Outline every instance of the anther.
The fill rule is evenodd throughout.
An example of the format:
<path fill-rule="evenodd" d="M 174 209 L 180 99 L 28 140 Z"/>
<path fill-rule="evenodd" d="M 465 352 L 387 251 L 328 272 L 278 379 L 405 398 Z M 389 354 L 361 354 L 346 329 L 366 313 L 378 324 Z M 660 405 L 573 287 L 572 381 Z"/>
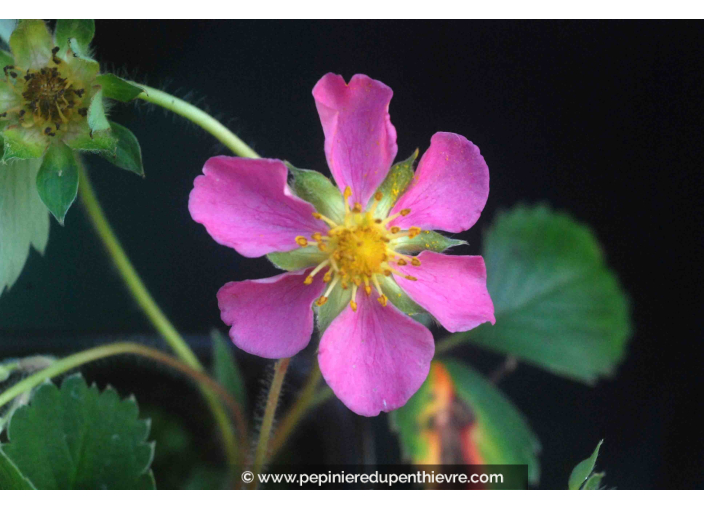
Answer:
<path fill-rule="evenodd" d="M 332 270 L 331 270 L 327 272 L 326 273 L 323 278 L 323 280 L 325 283 L 329 283 L 331 281 L 332 277 Z"/>
<path fill-rule="evenodd" d="M 372 289 L 370 285 L 365 285 L 364 289 L 366 294 L 369 296 L 371 295 L 372 291 Z"/>
<path fill-rule="evenodd" d="M 316 300 L 316 304 L 317 306 L 321 306 L 325 304 L 328 300 L 328 298 L 324 296 L 322 296 Z"/>
<path fill-rule="evenodd" d="M 360 213 L 362 210 L 362 204 L 358 202 L 356 203 L 355 203 L 353 208 L 352 211 L 352 212 L 356 213 Z"/>
<path fill-rule="evenodd" d="M 313 280 L 313 277 L 309 275 L 304 280 L 304 285 L 308 285 L 312 284 Z"/>
<path fill-rule="evenodd" d="M 396 234 L 397 233 L 401 230 L 400 227 L 396 226 L 392 227 L 391 227 L 390 231 L 392 234 Z"/>
<path fill-rule="evenodd" d="M 326 251 L 327 247 L 325 243 L 319 242 L 317 245 L 318 249 L 321 251 Z"/>
<path fill-rule="evenodd" d="M 411 239 L 415 237 L 421 233 L 421 229 L 418 227 L 410 227 L 408 231 L 408 235 L 409 239 Z"/>
<path fill-rule="evenodd" d="M 346 186 L 346 187 L 343 193 L 343 197 L 346 199 L 347 199 L 352 195 L 352 191 L 350 186 Z"/>
<path fill-rule="evenodd" d="M 409 208 L 407 208 L 400 211 L 401 216 L 407 216 L 411 211 L 411 209 Z"/>
<path fill-rule="evenodd" d="M 414 257 L 411 259 L 411 263 L 412 265 L 417 267 L 421 265 L 421 264 L 420 260 L 416 257 Z"/>
<path fill-rule="evenodd" d="M 350 306 L 354 313 L 355 312 L 357 311 L 357 303 L 353 300 L 350 301 Z"/>
<path fill-rule="evenodd" d="M 404 278 L 410 281 L 417 281 L 417 278 L 409 275 L 405 275 Z"/>
<path fill-rule="evenodd" d="M 383 193 L 379 192 L 376 192 L 374 196 L 375 200 L 377 201 L 381 201 L 383 197 Z"/>
<path fill-rule="evenodd" d="M 384 295 L 382 295 L 378 297 L 377 300 L 383 307 L 387 306 L 388 300 L 388 298 Z"/>
<path fill-rule="evenodd" d="M 318 242 L 321 242 L 322 240 L 322 234 L 320 233 L 315 233 L 310 237 L 314 240 Z"/>
<path fill-rule="evenodd" d="M 306 247 L 308 244 L 308 240 L 303 236 L 297 236 L 295 239 L 296 243 L 300 246 L 302 247 Z"/>

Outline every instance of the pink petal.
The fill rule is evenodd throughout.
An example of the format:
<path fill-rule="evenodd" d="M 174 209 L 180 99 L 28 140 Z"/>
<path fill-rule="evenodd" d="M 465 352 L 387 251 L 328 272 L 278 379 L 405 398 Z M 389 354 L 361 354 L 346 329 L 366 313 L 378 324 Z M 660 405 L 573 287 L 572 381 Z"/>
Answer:
<path fill-rule="evenodd" d="M 203 175 L 196 177 L 189 201 L 189 209 L 193 219 L 205 226 L 209 234 L 219 243 L 233 248 L 246 257 L 258 257 L 274 251 L 288 251 L 298 248 L 295 238 L 300 235 L 307 237 L 316 232 L 324 232 L 328 229 L 323 222 L 312 217 L 314 210 L 312 205 L 293 195 L 287 184 L 287 169 L 281 161 L 270 159 L 254 159 L 220 156 L 209 159 L 204 166 Z"/>
<path fill-rule="evenodd" d="M 369 297 L 361 290 L 358 294 L 358 309 L 356 313 L 348 306 L 328 327 L 321 340 L 318 357 L 322 374 L 339 399 L 351 410 L 363 416 L 377 416 L 381 410 L 388 412 L 403 406 L 419 388 L 427 377 L 434 352 L 433 336 L 428 329 L 399 311 L 390 303 L 384 308 L 377 302 L 374 296 Z"/>
<path fill-rule="evenodd" d="M 340 75 L 328 73 L 314 87 L 313 94 L 325 135 L 325 150 L 329 167 L 341 191 L 350 185 L 352 192 L 351 205 L 359 201 L 364 207 L 386 176 L 397 153 L 396 131 L 390 120 L 388 109 L 393 93 L 389 87 L 382 83 L 360 74 L 353 76 L 348 85 Z"/>
<path fill-rule="evenodd" d="M 410 265 L 402 267 L 403 272 L 417 278 L 417 282 L 394 276 L 395 281 L 411 298 L 431 314 L 450 332 L 470 330 L 485 322 L 495 323 L 493 303 L 486 287 L 486 268 L 482 256 L 457 256 L 425 251 L 418 255 L 421 265 L 417 267 Z"/>
<path fill-rule="evenodd" d="M 310 269 L 301 271 L 281 274 L 270 278 L 228 283 L 218 291 L 217 296 L 222 321 L 231 326 L 230 337 L 237 346 L 250 354 L 273 359 L 291 357 L 307 346 L 314 327 L 312 304 L 323 291 L 326 285 L 322 278 L 316 278 L 310 286 L 302 284 Z"/>
<path fill-rule="evenodd" d="M 461 135 L 451 133 L 439 132 L 432 137 L 430 147 L 422 157 L 412 182 L 408 189 L 400 198 L 390 213 L 395 214 L 403 209 L 410 208 L 411 213 L 391 223 L 404 229 L 414 226 L 430 230 L 440 230 L 456 233 L 468 230 L 478 219 L 486 203 L 489 192 L 489 170 L 477 147 Z"/>

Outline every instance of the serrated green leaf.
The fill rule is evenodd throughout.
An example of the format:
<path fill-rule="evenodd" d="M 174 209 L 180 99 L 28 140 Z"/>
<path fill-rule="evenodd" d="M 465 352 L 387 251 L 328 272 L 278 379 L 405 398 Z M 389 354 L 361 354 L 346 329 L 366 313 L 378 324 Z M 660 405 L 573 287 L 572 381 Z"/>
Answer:
<path fill-rule="evenodd" d="M 603 442 L 603 438 L 598 444 L 590 457 L 580 462 L 573 470 L 569 478 L 568 484 L 569 490 L 578 490 L 592 473 L 594 469 L 600 448 Z"/>
<path fill-rule="evenodd" d="M 328 301 L 322 306 L 313 305 L 317 315 L 317 321 L 319 332 L 321 336 L 333 320 L 343 311 L 345 307 L 349 305 L 351 298 L 352 288 L 344 289 L 338 284 L 328 297 Z"/>
<path fill-rule="evenodd" d="M 459 360 L 445 359 L 442 361 L 456 385 L 458 396 L 465 401 L 475 415 L 479 429 L 477 436 L 480 454 L 485 464 L 527 464 L 529 481 L 532 485 L 539 481 L 540 468 L 537 456 L 540 451 L 540 443 L 522 414 L 504 394 L 490 382 Z"/>
<path fill-rule="evenodd" d="M 75 39 L 77 43 L 77 48 L 84 54 L 88 52 L 89 45 L 93 39 L 95 32 L 95 24 L 93 19 L 57 19 L 54 36 L 56 45 L 60 48 L 59 52 L 61 53 L 69 47 L 69 39 Z"/>
<path fill-rule="evenodd" d="M 35 490 L 35 488 L 29 480 L 21 473 L 17 467 L 5 454 L 2 450 L 2 445 L 0 445 L 0 490 Z"/>
<path fill-rule="evenodd" d="M 13 19 L 0 19 L 0 41 L 4 42 L 4 43 L 9 45 L 11 35 L 15 28 L 17 24 L 17 20 Z"/>
<path fill-rule="evenodd" d="M 108 73 L 100 75 L 95 80 L 101 85 L 104 97 L 117 100 L 123 102 L 129 102 L 136 98 L 144 90 L 113 74 Z"/>
<path fill-rule="evenodd" d="M 116 146 L 115 151 L 102 151 L 98 154 L 118 167 L 144 177 L 144 171 L 140 145 L 135 135 L 128 129 L 114 122 L 110 122 L 110 134 L 116 141 Z"/>
<path fill-rule="evenodd" d="M 214 330 L 210 333 L 213 344 L 213 373 L 216 379 L 244 409 L 246 406 L 246 388 L 238 365 L 233 353 L 231 346 L 231 342 L 218 330 Z"/>
<path fill-rule="evenodd" d="M 15 58 L 15 65 L 22 69 L 39 69 L 43 67 L 48 63 L 52 56 L 51 51 L 53 47 L 52 38 L 48 31 L 45 23 L 41 20 L 21 20 L 12 33 L 9 43 L 10 47 Z"/>
<path fill-rule="evenodd" d="M 287 252 L 274 252 L 267 255 L 267 258 L 278 268 L 287 271 L 295 271 L 316 266 L 326 259 L 327 255 L 318 248 L 317 245 L 310 245 L 304 248 L 300 248 Z"/>
<path fill-rule="evenodd" d="M 417 158 L 419 153 L 418 149 L 407 159 L 392 166 L 385 179 L 376 191 L 382 193 L 382 198 L 375 211 L 375 217 L 380 218 L 386 218 L 389 212 L 398 199 L 405 191 L 414 176 L 414 163 Z"/>
<path fill-rule="evenodd" d="M 30 404 L 17 410 L 12 417 L 8 431 L 9 444 L 3 445 L 3 450 L 25 476 L 39 489 L 155 489 L 154 480 L 150 468 L 155 446 L 146 442 L 149 434 L 149 423 L 140 419 L 136 401 L 132 398 L 123 400 L 109 387 L 101 393 L 95 385 L 88 387 L 80 375 L 65 378 L 60 389 L 50 382 L 38 388 Z"/>
<path fill-rule="evenodd" d="M 14 57 L 9 53 L 5 51 L 0 49 L 0 69 L 4 69 L 5 66 L 12 65 L 14 64 Z"/>
<path fill-rule="evenodd" d="M 593 473 L 586 481 L 583 486 L 581 490 L 598 490 L 602 489 L 601 483 L 604 477 L 605 477 L 605 473 Z"/>
<path fill-rule="evenodd" d="M 3 161 L 6 162 L 17 159 L 21 160 L 41 158 L 49 143 L 48 137 L 42 134 L 36 129 L 26 129 L 19 126 L 10 126 L 3 131 L 4 146 Z"/>
<path fill-rule="evenodd" d="M 403 253 L 417 253 L 421 251 L 428 250 L 440 253 L 450 248 L 462 245 L 467 244 L 465 241 L 448 238 L 434 231 L 424 230 L 419 234 L 412 238 L 407 237 L 399 238 L 393 244 L 394 249 Z"/>
<path fill-rule="evenodd" d="M 49 235 L 49 215 L 36 190 L 36 177 L 41 164 L 41 160 L 15 160 L 5 164 L 0 164 L 0 295 L 6 287 L 10 288 L 20 275 L 30 251 L 30 245 L 43 254 Z"/>
<path fill-rule="evenodd" d="M 68 210 L 75 200 L 78 189 L 78 164 L 72 149 L 60 142 L 51 145 L 44 158 L 36 179 L 37 190 L 40 198 L 61 225 Z"/>
<path fill-rule="evenodd" d="M 559 375 L 592 384 L 598 377 L 611 375 L 624 355 L 631 328 L 628 300 L 613 272 L 606 266 L 600 245 L 589 228 L 576 222 L 567 215 L 553 212 L 547 206 L 529 207 L 522 206 L 501 215 L 486 234 L 483 253 L 487 269 L 487 285 L 495 307 L 496 326 L 483 325 L 472 332 L 457 334 L 458 339 L 469 339 L 488 349 L 510 354 Z"/>
<path fill-rule="evenodd" d="M 310 203 L 315 207 L 316 211 L 336 222 L 341 223 L 344 219 L 344 203 L 342 195 L 337 187 L 326 177 L 320 173 L 312 170 L 299 169 L 288 163 L 286 164 L 293 177 L 291 187 L 295 194 L 302 199 Z"/>

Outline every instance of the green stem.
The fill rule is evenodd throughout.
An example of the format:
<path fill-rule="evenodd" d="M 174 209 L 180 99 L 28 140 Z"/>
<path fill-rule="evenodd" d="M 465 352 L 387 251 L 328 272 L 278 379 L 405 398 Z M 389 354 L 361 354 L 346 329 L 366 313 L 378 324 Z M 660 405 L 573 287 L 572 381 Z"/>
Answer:
<path fill-rule="evenodd" d="M 229 408 L 242 436 L 246 434 L 245 425 L 239 405 L 222 386 L 207 375 L 172 357 L 156 349 L 151 348 L 132 342 L 118 342 L 89 349 L 69 356 L 55 362 L 50 366 L 27 377 L 0 394 L 0 408 L 17 397 L 33 389 L 47 380 L 77 368 L 85 364 L 96 360 L 123 354 L 132 354 L 152 359 L 169 366 L 187 375 L 219 397 Z"/>
<path fill-rule="evenodd" d="M 258 481 L 258 474 L 262 471 L 269 449 L 269 441 L 282 386 L 289 364 L 291 358 L 285 358 L 276 361 L 274 368 L 274 375 L 271 385 L 269 389 L 265 411 L 261 427 L 252 470 L 254 475 L 252 484 L 256 488 Z"/>
<path fill-rule="evenodd" d="M 240 156 L 248 158 L 259 158 L 259 155 L 229 130 L 225 126 L 202 110 L 176 97 L 159 90 L 137 83 L 133 84 L 145 91 L 138 96 L 139 99 L 155 104 L 175 113 L 191 121 L 211 134 L 234 153 Z"/>
<path fill-rule="evenodd" d="M 79 196 L 97 233 L 114 263 L 125 284 L 135 300 L 152 324 L 178 356 L 182 360 L 190 367 L 200 372 L 204 371 L 203 367 L 189 346 L 161 310 L 145 286 L 126 254 L 113 231 L 99 203 L 86 171 L 81 165 L 79 169 Z M 238 461 L 238 452 L 237 445 L 228 415 L 221 403 L 212 392 L 202 388 L 204 396 L 210 408 L 221 433 L 228 461 L 233 467 Z"/>
<path fill-rule="evenodd" d="M 273 458 L 283 446 L 311 406 L 315 396 L 317 387 L 321 379 L 321 373 L 318 363 L 316 362 L 304 386 L 301 391 L 297 400 L 282 420 L 278 426 L 271 445 L 271 457 Z"/>

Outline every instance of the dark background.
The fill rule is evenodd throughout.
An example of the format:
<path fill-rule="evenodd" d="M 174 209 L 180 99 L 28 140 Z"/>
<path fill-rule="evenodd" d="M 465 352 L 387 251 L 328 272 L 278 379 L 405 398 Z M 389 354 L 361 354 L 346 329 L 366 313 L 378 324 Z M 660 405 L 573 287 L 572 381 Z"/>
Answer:
<path fill-rule="evenodd" d="M 632 301 L 635 331 L 627 357 L 615 377 L 590 388 L 523 365 L 500 385 L 524 412 L 543 443 L 541 488 L 564 488 L 571 468 L 605 438 L 598 466 L 607 471 L 606 485 L 619 488 L 702 488 L 703 457 L 701 421 L 702 268 L 702 129 L 704 60 L 701 23 L 640 22 L 205 22 L 97 21 L 96 56 L 108 69 L 200 102 L 264 156 L 287 159 L 300 167 L 326 170 L 322 135 L 310 89 L 329 70 L 345 76 L 363 72 L 391 86 L 395 94 L 389 110 L 398 132 L 399 158 L 427 149 L 431 135 L 440 130 L 461 133 L 479 146 L 491 171 L 491 193 L 482 218 L 465 237 L 471 243 L 467 253 L 480 253 L 481 234 L 499 211 L 521 202 L 546 202 L 593 227 Z M 212 138 L 186 122 L 147 107 L 115 105 L 111 117 L 135 131 L 143 149 L 147 180 L 116 170 L 95 157 L 90 160 L 94 183 L 112 224 L 152 292 L 176 325 L 204 347 L 209 328 L 221 325 L 214 293 L 227 281 L 270 276 L 276 272 L 264 259 L 246 259 L 217 244 L 189 217 L 186 198 L 207 157 L 225 152 Z M 130 300 L 78 206 L 73 207 L 63 229 L 54 222 L 45 258 L 33 253 L 17 285 L 0 300 L 0 358 L 38 351 L 63 353 L 113 337 L 141 334 L 152 343 L 150 326 Z M 377 436 L 376 459 L 395 445 L 380 431 L 384 417 L 361 422 L 335 402 L 298 436 L 302 451 L 337 461 L 358 461 L 339 435 L 348 426 L 364 438 L 371 426 Z M 152 366 L 105 360 L 91 369 L 122 389 L 153 392 L 150 397 L 188 415 L 192 389 L 164 377 L 147 390 L 141 380 Z M 487 372 L 501 359 L 467 347 L 457 352 Z M 255 395 L 264 370 L 261 361 L 239 354 Z M 305 370 L 304 360 L 294 367 L 292 387 Z"/>

